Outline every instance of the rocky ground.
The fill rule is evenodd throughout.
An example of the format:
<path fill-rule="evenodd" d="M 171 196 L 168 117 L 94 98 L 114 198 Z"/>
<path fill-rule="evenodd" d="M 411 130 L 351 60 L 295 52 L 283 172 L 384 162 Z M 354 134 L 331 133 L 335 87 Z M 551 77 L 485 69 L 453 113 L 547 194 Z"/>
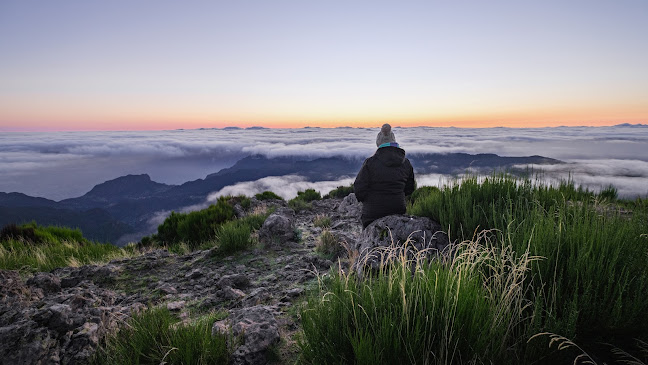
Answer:
<path fill-rule="evenodd" d="M 131 314 L 149 306 L 163 305 L 187 320 L 212 311 L 229 311 L 228 319 L 214 323 L 213 331 L 231 331 L 242 336 L 242 343 L 234 350 L 233 362 L 240 364 L 266 364 L 268 349 L 283 363 L 294 363 L 298 357 L 295 336 L 299 329 L 297 304 L 304 299 L 308 289 L 317 286 L 317 275 L 325 273 L 339 264 L 334 257 L 316 252 L 315 248 L 323 229 L 313 224 L 316 217 L 326 216 L 331 219 L 330 231 L 352 251 L 377 239 L 364 237 L 359 219 L 360 207 L 352 195 L 344 199 L 328 199 L 312 202 L 312 208 L 295 213 L 282 202 L 273 202 L 277 209 L 267 220 L 259 232 L 259 244 L 249 250 L 227 257 L 218 257 L 213 249 L 193 252 L 186 255 L 171 254 L 165 250 L 155 250 L 134 258 L 115 260 L 105 265 L 62 268 L 24 278 L 14 271 L 0 271 L 0 364 L 68 364 L 87 363 L 106 334 L 115 331 Z M 340 262 L 344 268 L 353 264 L 343 256 Z M 384 229 L 379 226 L 373 230 L 384 239 Z"/>

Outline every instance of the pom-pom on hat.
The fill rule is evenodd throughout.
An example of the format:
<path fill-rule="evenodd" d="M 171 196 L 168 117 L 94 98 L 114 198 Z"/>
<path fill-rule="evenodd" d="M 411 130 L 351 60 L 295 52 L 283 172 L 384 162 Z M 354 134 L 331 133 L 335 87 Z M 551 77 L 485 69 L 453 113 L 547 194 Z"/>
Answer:
<path fill-rule="evenodd" d="M 389 124 L 385 124 L 381 127 L 381 131 L 378 133 L 376 141 L 376 145 L 379 146 L 386 143 L 394 143 L 396 142 L 395 137 L 392 131 L 391 132 L 391 127 Z"/>

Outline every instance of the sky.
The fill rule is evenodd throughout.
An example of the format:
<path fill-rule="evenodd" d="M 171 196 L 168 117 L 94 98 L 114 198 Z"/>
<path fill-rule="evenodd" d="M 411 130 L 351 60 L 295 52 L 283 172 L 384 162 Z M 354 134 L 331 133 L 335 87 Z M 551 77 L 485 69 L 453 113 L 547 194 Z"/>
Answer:
<path fill-rule="evenodd" d="M 502 1 L 193 1 L 143 0 L 82 1 L 2 0 L 0 8 L 0 131 L 162 130 L 233 126 L 260 126 L 280 128 L 355 126 L 378 126 L 385 122 L 400 126 L 513 127 L 535 127 L 569 125 L 607 125 L 648 122 L 648 2 L 644 0 Z"/>
<path fill-rule="evenodd" d="M 375 141 L 379 128 L 301 128 L 297 129 L 253 129 L 225 130 L 221 129 L 153 131 L 53 132 L 24 132 L 0 133 L 0 192 L 18 192 L 57 200 L 81 196 L 102 182 L 129 174 L 148 174 L 154 181 L 175 185 L 201 178 L 230 166 L 243 157 L 256 153 L 268 157 L 297 156 L 307 159 L 340 156 L 362 160 L 376 152 Z M 550 183 L 571 178 L 575 183 L 597 191 L 613 183 L 622 197 L 648 197 L 648 124 L 605 127 L 506 128 L 441 128 L 435 127 L 393 128 L 396 139 L 408 154 L 437 153 L 493 153 L 503 156 L 524 156 L 539 155 L 560 160 L 565 164 L 535 167 L 536 171 L 544 170 L 543 179 Z M 287 198 L 294 197 L 298 191 L 312 187 L 324 193 L 333 188 L 351 183 L 356 176 L 342 176 L 336 181 L 309 181 L 297 175 L 272 177 L 229 186 L 212 196 L 242 193 L 249 196 L 268 189 Z M 416 174 L 419 185 L 439 186 L 450 181 L 451 176 Z"/>

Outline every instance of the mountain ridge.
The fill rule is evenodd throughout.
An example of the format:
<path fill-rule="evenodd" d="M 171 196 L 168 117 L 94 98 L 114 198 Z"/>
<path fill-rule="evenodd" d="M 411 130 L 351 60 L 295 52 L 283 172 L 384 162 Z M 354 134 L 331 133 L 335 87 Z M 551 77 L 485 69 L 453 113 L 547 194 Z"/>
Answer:
<path fill-rule="evenodd" d="M 96 216 L 100 227 L 123 224 L 119 230 L 128 233 L 132 239 L 134 232 L 139 232 L 142 236 L 152 233 L 155 229 L 150 222 L 161 212 L 177 211 L 189 206 L 204 204 L 208 195 L 230 185 L 271 176 L 300 175 L 308 181 L 333 181 L 356 175 L 365 159 L 343 156 L 319 157 L 294 156 L 272 157 L 257 154 L 244 157 L 232 166 L 207 175 L 204 179 L 197 179 L 178 185 L 170 185 L 153 181 L 148 174 L 128 175 L 115 178 L 96 185 L 87 193 L 79 197 L 66 199 L 57 202 L 49 199 L 32 197 L 21 193 L 0 193 L 0 206 L 6 209 L 22 207 L 20 215 L 0 214 L 0 224 L 29 222 L 35 220 L 42 225 L 44 217 L 48 224 L 79 226 L 82 222 L 87 227 L 92 227 L 82 219 L 75 225 L 74 216 L 81 217 L 75 213 L 98 209 L 103 213 Z M 467 171 L 487 173 L 500 169 L 510 169 L 517 165 L 542 164 L 558 164 L 562 161 L 540 156 L 509 157 L 492 154 L 471 154 L 463 153 L 441 154 L 413 154 L 407 154 L 417 174 L 459 174 Z M 93 230 L 83 232 L 90 239 L 106 238 L 105 233 Z M 57 221 L 50 209 L 59 209 L 62 217 Z M 19 217 L 21 221 L 8 221 L 10 217 Z M 39 213 L 38 208 L 49 208 Z M 117 240 L 119 244 L 126 244 Z"/>

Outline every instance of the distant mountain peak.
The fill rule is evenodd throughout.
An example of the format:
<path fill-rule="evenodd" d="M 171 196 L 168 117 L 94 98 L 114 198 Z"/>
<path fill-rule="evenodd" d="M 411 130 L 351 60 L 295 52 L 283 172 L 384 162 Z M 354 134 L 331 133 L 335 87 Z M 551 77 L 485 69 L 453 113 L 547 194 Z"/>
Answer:
<path fill-rule="evenodd" d="M 147 195 L 172 188 L 171 186 L 164 184 L 152 181 L 148 174 L 141 174 L 137 175 L 128 175 L 116 178 L 97 185 L 92 190 L 85 195 L 91 197 L 109 198 L 118 196 L 137 197 L 135 196 Z"/>

